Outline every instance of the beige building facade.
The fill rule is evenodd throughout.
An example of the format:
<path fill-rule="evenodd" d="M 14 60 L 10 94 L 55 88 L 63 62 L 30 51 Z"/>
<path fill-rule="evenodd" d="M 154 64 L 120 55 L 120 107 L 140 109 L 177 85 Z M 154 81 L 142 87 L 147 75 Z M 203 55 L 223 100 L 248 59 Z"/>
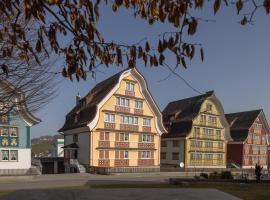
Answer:
<path fill-rule="evenodd" d="M 84 167 L 86 171 L 103 173 L 124 172 L 138 172 L 159 171 L 160 161 L 160 147 L 161 135 L 167 131 L 163 126 L 161 113 L 153 99 L 149 91 L 144 77 L 134 68 L 125 70 L 96 85 L 85 97 L 79 100 L 77 104 L 67 116 L 65 124 L 61 130 L 65 137 L 65 155 L 66 171 L 78 171 Z"/>

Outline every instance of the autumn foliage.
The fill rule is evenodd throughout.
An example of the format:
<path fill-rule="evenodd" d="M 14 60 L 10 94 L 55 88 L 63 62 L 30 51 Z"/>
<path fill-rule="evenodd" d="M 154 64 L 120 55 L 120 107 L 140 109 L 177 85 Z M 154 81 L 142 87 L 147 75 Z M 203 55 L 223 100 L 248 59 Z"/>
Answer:
<path fill-rule="evenodd" d="M 224 6 L 235 6 L 237 14 L 240 14 L 246 4 L 250 4 L 251 12 L 244 15 L 240 22 L 243 25 L 251 23 L 255 12 L 262 7 L 268 15 L 270 11 L 270 0 L 257 1 L 253 0 L 238 0 L 234 1 L 222 0 L 207 1 L 203 0 L 102 0 L 25 0 L 21 1 L 17 0 L 2 0 L 0 3 L 0 15 L 8 17 L 13 15 L 14 21 L 6 26 L 0 28 L 0 41 L 5 43 L 5 47 L 0 49 L 0 55 L 3 57 L 11 57 L 15 48 L 18 50 L 20 59 L 24 60 L 28 60 L 30 55 L 35 57 L 36 61 L 40 63 L 37 54 L 44 52 L 49 53 L 44 44 L 47 40 L 54 52 L 65 58 L 66 66 L 62 69 L 62 75 L 71 79 L 75 76 L 77 80 L 81 79 L 86 79 L 88 71 L 92 71 L 97 65 L 103 64 L 107 66 L 112 64 L 121 65 L 127 63 L 130 68 L 135 67 L 138 60 L 143 60 L 146 66 L 156 66 L 163 65 L 166 61 L 167 52 L 172 53 L 175 57 L 175 63 L 179 66 L 187 68 L 186 59 L 193 59 L 196 53 L 204 60 L 204 51 L 200 44 L 186 42 L 183 36 L 192 36 L 196 34 L 198 25 L 201 19 L 197 18 L 191 14 L 193 10 L 205 8 L 205 4 L 211 3 L 215 14 Z M 151 25 L 158 22 L 171 24 L 175 27 L 174 31 L 165 33 L 154 45 L 147 41 L 136 44 L 125 45 L 106 40 L 97 28 L 96 25 L 100 18 L 100 6 L 109 6 L 117 14 L 120 7 L 127 9 L 138 18 L 144 19 Z M 36 36 L 34 43 L 27 40 L 27 31 L 20 25 L 16 19 L 24 13 L 26 20 L 34 20 L 36 23 Z M 72 37 L 71 43 L 65 44 L 60 44 L 59 37 Z M 9 65 L 2 65 L 2 72 L 8 75 Z M 20 9 L 22 3 L 24 9 Z"/>

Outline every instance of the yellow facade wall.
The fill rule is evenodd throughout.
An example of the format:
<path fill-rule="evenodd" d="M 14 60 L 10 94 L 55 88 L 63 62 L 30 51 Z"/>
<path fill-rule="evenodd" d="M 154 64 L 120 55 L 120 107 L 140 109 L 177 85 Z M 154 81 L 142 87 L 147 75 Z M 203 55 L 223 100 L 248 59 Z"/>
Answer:
<path fill-rule="evenodd" d="M 197 167 L 195 166 L 204 167 L 226 167 L 226 162 L 227 142 L 225 138 L 225 130 L 221 122 L 221 114 L 218 110 L 216 106 L 213 102 L 209 100 L 205 100 L 201 107 L 199 114 L 193 121 L 193 126 L 190 134 L 186 137 L 185 142 L 185 162 L 187 167 Z M 216 118 L 216 124 L 210 123 L 209 120 L 209 116 Z M 201 160 L 199 155 L 195 159 L 191 159 L 191 153 L 198 154 L 201 154 Z M 213 134 L 208 135 L 203 129 L 209 129 L 213 130 Z M 212 105 L 212 112 L 207 111 L 207 104 Z M 206 121 L 201 121 L 201 115 L 206 115 Z M 213 148 L 206 145 L 207 141 L 213 144 Z M 198 133 L 195 132 L 195 127 L 200 128 L 200 132 Z M 206 158 L 206 154 L 211 154 L 212 158 Z M 220 130 L 220 137 L 217 135 L 216 130 Z M 191 141 L 195 141 L 194 142 L 192 147 Z M 222 159 L 217 155 L 222 155 Z M 195 147 L 194 145 L 195 142 Z"/>
<path fill-rule="evenodd" d="M 159 153 L 160 155 L 160 136 L 158 133 L 156 125 L 156 118 L 147 101 L 144 97 L 141 88 L 140 83 L 130 75 L 122 80 L 119 87 L 116 91 L 105 103 L 99 111 L 99 118 L 96 127 L 91 131 L 90 160 L 90 166 L 99 167 L 99 150 L 109 150 L 109 158 L 110 162 L 109 167 L 114 167 L 115 151 L 118 150 L 115 146 L 116 133 L 129 133 L 129 147 L 126 149 L 123 148 L 122 150 L 128 150 L 129 152 L 128 158 L 129 162 L 129 166 L 138 166 L 138 148 L 139 138 L 143 132 L 142 128 L 143 124 L 143 119 L 145 115 L 147 118 L 151 118 L 151 133 L 154 137 L 154 142 L 155 150 L 150 150 L 154 152 L 153 160 L 154 158 L 154 165 L 157 166 L 160 164 Z M 138 116 L 138 123 L 139 129 L 137 132 L 119 131 L 121 122 L 121 118 L 120 115 L 134 116 L 135 100 L 137 99 L 143 101 L 143 116 Z M 115 130 L 109 130 L 109 138 L 110 148 L 100 148 L 99 144 L 100 138 L 100 132 L 104 131 L 105 113 L 106 112 L 115 114 Z M 130 99 L 130 113 L 119 113 L 115 111 L 116 101 L 117 96 L 124 97 Z M 130 81 L 135 84 L 134 87 L 135 96 L 133 97 L 125 95 L 126 81 Z"/>

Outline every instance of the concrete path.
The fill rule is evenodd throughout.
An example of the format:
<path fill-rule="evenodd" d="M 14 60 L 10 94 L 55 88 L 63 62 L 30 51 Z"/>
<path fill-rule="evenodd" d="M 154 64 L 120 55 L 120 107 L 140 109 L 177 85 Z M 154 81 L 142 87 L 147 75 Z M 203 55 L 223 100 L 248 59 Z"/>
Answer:
<path fill-rule="evenodd" d="M 85 173 L 75 174 L 58 174 L 52 175 L 30 176 L 18 176 L 8 177 L 0 176 L 0 190 L 15 189 L 13 190 L 22 189 L 41 189 L 61 187 L 81 186 L 87 183 L 92 184 L 112 184 L 141 182 L 144 183 L 168 183 L 168 179 L 172 177 L 182 177 L 183 175 L 179 173 L 175 172 L 161 172 L 157 173 L 137 174 L 130 174 L 108 175 L 98 175 Z"/>
<path fill-rule="evenodd" d="M 0 198 L 3 200 L 62 200 L 60 199 L 69 200 L 145 200 L 143 199 L 152 200 L 240 200 L 240 199 L 220 191 L 213 189 L 77 189 L 79 190 L 73 189 L 51 189 L 49 190 L 23 190 L 17 191 L 7 196 Z"/>

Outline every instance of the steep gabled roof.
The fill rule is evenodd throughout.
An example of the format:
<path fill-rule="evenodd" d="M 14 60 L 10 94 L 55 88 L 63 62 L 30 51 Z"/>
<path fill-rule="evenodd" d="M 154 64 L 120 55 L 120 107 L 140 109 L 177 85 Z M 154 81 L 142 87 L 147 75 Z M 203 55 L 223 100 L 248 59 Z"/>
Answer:
<path fill-rule="evenodd" d="M 94 128 L 97 123 L 99 116 L 99 110 L 104 103 L 110 98 L 120 85 L 120 81 L 125 77 L 129 75 L 134 76 L 140 83 L 143 95 L 149 103 L 150 107 L 155 114 L 157 118 L 156 122 L 156 126 L 160 134 L 167 132 L 163 125 L 162 120 L 162 116 L 160 111 L 158 107 L 150 93 L 146 82 L 144 77 L 138 72 L 136 68 L 129 69 L 128 68 L 103 81 L 98 84 L 83 98 L 79 102 L 66 116 L 66 120 L 63 127 L 58 132 L 63 132 L 69 130 L 82 127 L 89 127 L 90 129 Z"/>
<path fill-rule="evenodd" d="M 97 105 L 109 92 L 118 82 L 120 77 L 123 72 L 129 70 L 127 69 L 124 70 L 106 79 L 99 83 L 84 97 L 78 102 L 75 106 L 66 116 L 66 120 L 63 127 L 58 132 L 62 132 L 66 130 L 87 126 L 88 123 L 93 120 L 97 111 Z M 75 118 L 77 118 L 76 120 L 75 122 Z"/>
<path fill-rule="evenodd" d="M 184 137 L 191 131 L 192 127 L 192 121 L 198 114 L 200 110 L 202 104 L 209 96 L 213 95 L 213 91 L 209 91 L 202 95 L 192 97 L 175 101 L 169 103 L 165 108 L 162 113 L 163 115 L 163 122 L 165 126 L 169 127 L 168 130 L 168 134 L 164 134 L 163 137 Z"/>
<path fill-rule="evenodd" d="M 225 115 L 225 116 L 230 126 L 231 136 L 232 137 L 234 141 L 242 141 L 246 140 L 250 128 L 256 119 L 260 114 L 262 111 L 260 108 L 259 110 L 243 111 L 245 112 L 231 113 Z"/>
<path fill-rule="evenodd" d="M 162 113 L 163 114 L 163 118 L 165 123 L 168 121 L 171 116 L 176 115 L 177 115 L 176 119 L 179 121 L 190 121 L 194 119 L 197 115 L 200 110 L 202 103 L 209 97 L 215 93 L 213 91 L 209 91 L 202 95 L 192 97 L 184 99 L 171 102 L 166 106 Z"/>
<path fill-rule="evenodd" d="M 163 122 L 166 127 L 168 127 L 168 134 L 163 134 L 162 137 L 185 137 L 189 134 L 192 129 L 193 121 L 198 115 L 201 109 L 202 104 L 205 100 L 210 99 L 214 102 L 215 102 L 217 106 L 221 113 L 224 113 L 223 109 L 221 104 L 214 94 L 214 91 L 209 91 L 202 95 L 192 97 L 184 99 L 171 102 L 166 106 L 162 113 L 163 115 Z M 225 134 L 228 140 L 231 140 L 229 133 L 227 129 L 229 128 L 228 124 L 224 116 L 222 116 L 222 122 L 225 128 L 226 128 L 226 132 Z"/>

